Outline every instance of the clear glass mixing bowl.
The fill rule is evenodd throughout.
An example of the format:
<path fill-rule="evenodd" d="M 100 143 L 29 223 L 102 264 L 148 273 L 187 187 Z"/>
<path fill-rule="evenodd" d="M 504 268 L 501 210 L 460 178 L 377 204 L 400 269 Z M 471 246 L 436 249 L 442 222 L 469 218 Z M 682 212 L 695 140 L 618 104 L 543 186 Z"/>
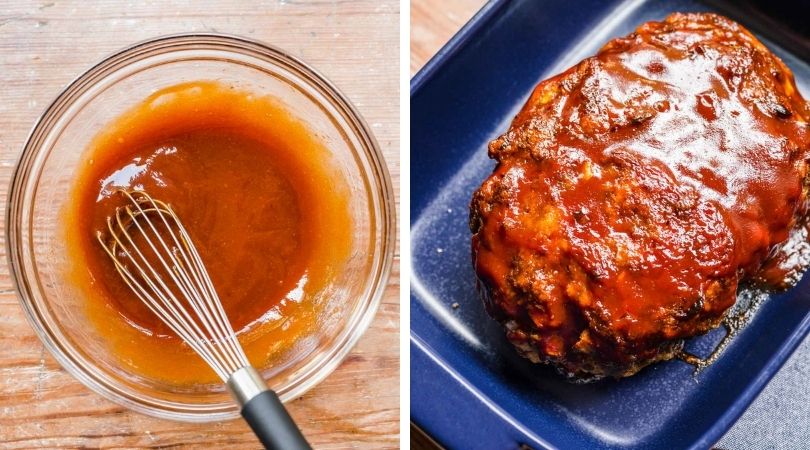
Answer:
<path fill-rule="evenodd" d="M 59 233 L 59 213 L 67 199 L 75 169 L 88 145 L 99 129 L 158 89 L 188 81 L 218 80 L 261 95 L 273 95 L 310 128 L 331 149 L 333 160 L 350 189 L 349 209 L 354 224 L 352 249 L 344 270 L 336 275 L 328 288 L 333 318 L 307 336 L 307 345 L 297 346 L 271 367 L 260 368 L 269 385 L 285 400 L 298 397 L 333 371 L 367 328 L 377 310 L 391 267 L 395 242 L 394 200 L 390 178 L 378 147 L 370 131 L 351 103 L 326 79 L 304 63 L 281 50 L 243 38 L 213 34 L 189 34 L 159 38 L 136 45 L 112 55 L 76 79 L 51 104 L 34 127 L 26 143 L 12 179 L 7 210 L 6 240 L 10 266 L 24 311 L 45 346 L 67 371 L 97 393 L 130 409 L 158 417 L 191 421 L 225 420 L 239 414 L 234 404 L 222 388 L 182 389 L 128 375 L 83 314 L 82 299 L 64 278 L 65 244 Z"/>

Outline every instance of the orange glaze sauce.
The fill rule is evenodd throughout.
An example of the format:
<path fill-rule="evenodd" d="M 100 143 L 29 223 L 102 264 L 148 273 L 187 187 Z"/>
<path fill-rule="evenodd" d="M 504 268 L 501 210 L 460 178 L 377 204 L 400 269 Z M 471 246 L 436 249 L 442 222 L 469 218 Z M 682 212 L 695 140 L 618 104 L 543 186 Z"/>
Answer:
<path fill-rule="evenodd" d="M 303 124 L 272 98 L 255 96 L 214 82 L 192 82 L 160 90 L 107 126 L 93 141 L 77 171 L 64 214 L 64 232 L 68 242 L 70 279 L 85 297 L 87 315 L 123 365 L 134 374 L 178 385 L 214 382 L 217 376 L 128 289 L 95 237 L 97 230 L 106 230 L 106 219 L 125 201 L 115 188 L 142 189 L 173 207 L 188 230 L 206 266 L 230 320 L 254 366 L 265 367 L 307 333 L 318 327 L 320 304 L 318 297 L 347 258 L 351 237 L 347 201 L 348 189 L 335 170 L 329 167 L 329 153 Z"/>

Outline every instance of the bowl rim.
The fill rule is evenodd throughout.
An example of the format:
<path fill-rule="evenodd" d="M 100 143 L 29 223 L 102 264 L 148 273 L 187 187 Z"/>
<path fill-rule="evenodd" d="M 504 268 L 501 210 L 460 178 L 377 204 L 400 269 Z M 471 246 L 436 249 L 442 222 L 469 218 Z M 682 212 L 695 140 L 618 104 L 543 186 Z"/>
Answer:
<path fill-rule="evenodd" d="M 156 417 L 189 422 L 206 422 L 238 418 L 238 409 L 233 402 L 212 404 L 194 409 L 190 403 L 169 402 L 137 395 L 137 400 L 121 392 L 121 385 L 110 385 L 97 375 L 89 373 L 81 362 L 76 361 L 64 351 L 64 347 L 73 347 L 57 340 L 41 313 L 21 253 L 31 252 L 30 245 L 20 240 L 22 213 L 26 208 L 25 200 L 33 164 L 42 151 L 41 140 L 51 132 L 50 123 L 65 115 L 65 107 L 74 103 L 73 95 L 79 90 L 79 99 L 85 92 L 80 89 L 88 83 L 92 85 L 118 72 L 121 68 L 149 57 L 148 55 L 134 61 L 125 61 L 164 46 L 184 44 L 208 45 L 207 50 L 229 51 L 258 58 L 268 65 L 278 67 L 279 62 L 286 63 L 285 69 L 310 82 L 347 123 L 348 127 L 339 126 L 342 131 L 354 136 L 360 144 L 353 152 L 355 160 L 362 155 L 367 166 L 357 164 L 367 183 L 369 209 L 374 229 L 369 238 L 378 241 L 374 246 L 376 250 L 362 296 L 358 296 L 352 313 L 322 354 L 317 365 L 311 368 L 311 358 L 299 368 L 298 373 L 279 395 L 283 402 L 299 397 L 331 374 L 349 354 L 375 317 L 390 277 L 396 243 L 395 197 L 389 172 L 378 143 L 366 122 L 352 103 L 328 78 L 301 59 L 275 46 L 233 34 L 206 32 L 193 32 L 164 35 L 137 42 L 108 55 L 84 71 L 61 89 L 36 120 L 28 135 L 12 172 L 6 202 L 5 233 L 6 257 L 12 282 L 20 304 L 29 323 L 46 349 L 69 374 L 94 392 L 115 403 L 137 412 Z M 288 84 L 301 88 L 300 81 Z M 323 106 L 323 101 L 310 99 Z M 177 52 L 177 48 L 163 53 Z M 177 409 L 164 408 L 167 404 Z M 36 263 L 33 269 L 36 276 Z"/>

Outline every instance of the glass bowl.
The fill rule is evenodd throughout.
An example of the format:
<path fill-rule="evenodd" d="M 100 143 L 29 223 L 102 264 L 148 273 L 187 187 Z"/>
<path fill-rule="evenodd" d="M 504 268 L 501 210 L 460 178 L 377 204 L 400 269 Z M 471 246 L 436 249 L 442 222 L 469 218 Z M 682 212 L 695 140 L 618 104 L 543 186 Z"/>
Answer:
<path fill-rule="evenodd" d="M 180 388 L 128 375 L 83 313 L 81 294 L 65 280 L 65 243 L 59 232 L 59 215 L 66 200 L 77 165 L 94 136 L 105 125 L 159 89 L 189 81 L 216 80 L 262 95 L 271 95 L 310 128 L 332 153 L 333 164 L 345 179 L 351 194 L 348 205 L 353 225 L 351 251 L 343 270 L 334 276 L 328 289 L 334 317 L 306 336 L 306 345 L 297 345 L 270 367 L 258 367 L 269 384 L 284 401 L 300 396 L 336 368 L 369 325 L 379 305 L 392 263 L 394 247 L 394 200 L 390 178 L 379 149 L 369 129 L 350 102 L 322 75 L 282 50 L 239 37 L 211 34 L 186 34 L 158 38 L 132 46 L 109 57 L 77 78 L 53 101 L 32 129 L 12 178 L 7 213 L 6 241 L 11 271 L 25 314 L 47 349 L 69 373 L 97 393 L 132 410 L 163 418 L 201 422 L 235 418 L 239 412 L 222 387 L 199 389 Z"/>

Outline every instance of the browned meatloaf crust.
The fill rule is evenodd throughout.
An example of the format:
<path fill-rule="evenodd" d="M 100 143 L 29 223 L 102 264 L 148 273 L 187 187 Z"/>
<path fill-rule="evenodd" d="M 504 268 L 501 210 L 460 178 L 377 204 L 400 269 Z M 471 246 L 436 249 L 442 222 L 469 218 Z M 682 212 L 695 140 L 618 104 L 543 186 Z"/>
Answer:
<path fill-rule="evenodd" d="M 593 57 L 538 85 L 508 131 L 489 145 L 489 154 L 498 165 L 472 198 L 470 222 L 474 265 L 488 312 L 506 328 L 507 337 L 524 357 L 553 365 L 571 377 L 629 376 L 654 361 L 672 358 L 684 339 L 716 327 L 735 299 L 739 282 L 757 276 L 764 262 L 775 253 L 804 216 L 806 207 L 810 108 L 797 91 L 791 71 L 743 27 L 727 18 L 711 14 L 673 14 L 663 21 L 643 24 L 629 36 L 611 41 Z"/>

